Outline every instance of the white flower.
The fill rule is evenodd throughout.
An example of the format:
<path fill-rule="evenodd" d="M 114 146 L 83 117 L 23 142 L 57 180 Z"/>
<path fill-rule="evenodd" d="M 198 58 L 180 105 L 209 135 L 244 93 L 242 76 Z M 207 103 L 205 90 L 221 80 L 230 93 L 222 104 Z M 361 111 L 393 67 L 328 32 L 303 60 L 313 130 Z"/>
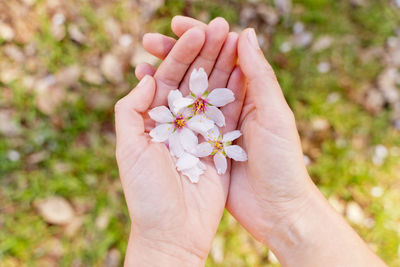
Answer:
<path fill-rule="evenodd" d="M 176 164 L 178 171 L 181 171 L 183 175 L 187 176 L 192 183 L 196 183 L 199 181 L 199 177 L 203 174 L 206 167 L 198 158 L 186 152 L 185 151 L 178 159 L 176 163 Z"/>
<path fill-rule="evenodd" d="M 208 78 L 206 73 L 203 68 L 198 69 L 200 70 L 194 69 L 190 76 L 189 87 L 191 92 L 189 96 L 185 97 L 178 98 L 173 102 L 174 108 L 178 110 L 188 107 L 192 109 L 193 114 L 204 114 L 208 118 L 214 121 L 219 127 L 223 127 L 225 124 L 225 118 L 222 112 L 218 108 L 226 105 L 234 101 L 235 99 L 233 92 L 227 88 L 217 88 L 211 91 L 212 92 L 207 91 L 208 85 Z"/>
<path fill-rule="evenodd" d="M 238 130 L 232 131 L 227 133 L 222 136 L 219 131 L 217 127 L 212 128 L 214 129 L 209 130 L 205 136 L 204 136 L 207 142 L 204 142 L 196 146 L 194 152 L 195 156 L 200 157 L 205 157 L 211 155 L 213 155 L 214 164 L 217 169 L 218 174 L 225 174 L 227 167 L 227 163 L 226 156 L 236 161 L 246 161 L 247 157 L 246 153 L 240 146 L 236 145 L 232 145 L 232 141 L 240 137 L 242 133 Z"/>
<path fill-rule="evenodd" d="M 169 142 L 170 151 L 172 155 L 179 157 L 186 151 L 192 151 L 198 143 L 197 136 L 192 132 L 194 131 L 201 132 L 210 130 L 214 126 L 213 122 L 199 115 L 191 116 L 190 112 L 186 109 L 178 112 L 173 107 L 172 103 L 178 98 L 182 98 L 182 94 L 177 90 L 172 90 L 168 96 L 168 102 L 170 109 L 164 106 L 155 107 L 147 113 L 155 121 L 160 124 L 148 133 L 154 142 Z"/>

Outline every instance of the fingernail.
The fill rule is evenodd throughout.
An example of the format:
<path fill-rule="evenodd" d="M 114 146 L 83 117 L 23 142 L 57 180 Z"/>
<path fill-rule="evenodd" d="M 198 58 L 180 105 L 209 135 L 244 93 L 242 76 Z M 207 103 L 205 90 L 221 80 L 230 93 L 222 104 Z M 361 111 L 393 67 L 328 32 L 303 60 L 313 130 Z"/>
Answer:
<path fill-rule="evenodd" d="M 255 49 L 259 49 L 259 46 L 257 37 L 254 29 L 252 27 L 248 32 L 248 39 L 250 43 Z"/>
<path fill-rule="evenodd" d="M 141 81 L 137 84 L 137 87 L 140 87 L 146 85 L 150 79 L 150 76 L 149 75 L 145 75 L 145 77 L 143 77 Z"/>

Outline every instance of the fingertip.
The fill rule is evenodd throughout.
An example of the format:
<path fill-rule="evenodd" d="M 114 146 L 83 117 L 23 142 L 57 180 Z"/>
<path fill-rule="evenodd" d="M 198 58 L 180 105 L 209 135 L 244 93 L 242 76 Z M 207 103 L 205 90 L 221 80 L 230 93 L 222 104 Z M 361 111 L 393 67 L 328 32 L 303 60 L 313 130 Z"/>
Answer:
<path fill-rule="evenodd" d="M 204 30 L 201 27 L 195 26 L 183 34 L 181 38 L 183 38 L 184 37 L 189 39 L 192 40 L 188 45 L 193 48 L 194 47 L 202 46 L 204 43 L 206 38 L 206 34 Z"/>
<path fill-rule="evenodd" d="M 137 65 L 135 69 L 135 75 L 138 80 L 142 80 L 146 75 L 154 76 L 156 69 L 151 65 L 147 63 L 142 63 L 138 65 Z"/>
<path fill-rule="evenodd" d="M 217 17 L 210 21 L 209 26 L 210 27 L 214 27 L 218 30 L 222 32 L 226 32 L 227 35 L 229 31 L 229 24 L 224 18 L 220 17 Z"/>
<path fill-rule="evenodd" d="M 178 36 L 180 36 L 176 33 L 182 32 L 180 30 L 181 21 L 182 23 L 182 18 L 184 18 L 184 17 L 180 15 L 177 15 L 173 17 L 171 21 L 171 28 L 174 33 Z"/>
<path fill-rule="evenodd" d="M 231 41 L 237 42 L 239 38 L 239 34 L 235 32 L 229 32 L 227 39 L 229 39 Z"/>
<path fill-rule="evenodd" d="M 258 46 L 256 38 L 258 38 L 254 34 L 254 29 L 250 28 L 247 28 L 240 34 L 238 44 L 238 60 L 242 70 L 246 77 L 250 80 L 257 77 L 260 78 L 268 76 L 274 77 L 272 68 L 266 59 L 262 51 Z"/>
<path fill-rule="evenodd" d="M 179 37 L 181 37 L 185 32 L 194 27 L 199 27 L 203 29 L 206 29 L 207 25 L 200 21 L 189 17 L 178 15 L 172 19 L 171 24 L 171 28 L 174 33 Z"/>
<path fill-rule="evenodd" d="M 164 35 L 159 33 L 148 33 L 143 36 L 142 43 L 145 50 L 154 56 L 160 59 L 164 59 L 168 54 L 176 43 L 175 39 Z"/>

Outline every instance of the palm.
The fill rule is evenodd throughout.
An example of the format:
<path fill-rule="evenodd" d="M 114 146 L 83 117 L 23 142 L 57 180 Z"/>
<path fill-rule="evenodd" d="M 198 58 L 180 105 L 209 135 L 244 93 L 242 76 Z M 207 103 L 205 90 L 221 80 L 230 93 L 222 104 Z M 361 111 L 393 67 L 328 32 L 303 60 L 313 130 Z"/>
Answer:
<path fill-rule="evenodd" d="M 164 144 L 156 144 L 149 141 L 139 156 L 128 157 L 120 167 L 121 177 L 126 183 L 124 187 L 128 205 L 136 230 L 142 233 L 152 233 L 145 237 L 151 240 L 158 239 L 160 233 L 167 232 L 176 237 L 189 233 L 193 238 L 187 239 L 183 236 L 177 240 L 186 240 L 187 244 L 176 244 L 188 248 L 192 248 L 201 256 L 207 255 L 208 248 L 218 224 L 225 204 L 227 184 L 221 184 L 222 180 L 215 176 L 214 170 L 210 166 L 203 176 L 203 180 L 197 185 L 192 184 L 187 178 L 179 175 L 168 150 Z M 133 151 L 138 147 L 126 147 L 126 155 L 134 155 Z"/>

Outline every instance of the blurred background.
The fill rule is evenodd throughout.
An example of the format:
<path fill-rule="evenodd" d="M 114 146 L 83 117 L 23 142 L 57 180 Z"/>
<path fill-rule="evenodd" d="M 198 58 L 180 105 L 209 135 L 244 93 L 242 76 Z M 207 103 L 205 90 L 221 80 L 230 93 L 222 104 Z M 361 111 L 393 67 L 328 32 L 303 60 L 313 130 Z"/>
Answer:
<path fill-rule="evenodd" d="M 288 101 L 295 112 L 308 167 L 313 179 L 338 212 L 342 213 L 373 250 L 391 266 L 400 266 L 400 13 L 400 0 L 231 0 L 227 1 L 115 0 L 0 0 L 0 266 L 122 266 L 129 230 L 129 219 L 119 180 L 114 154 L 115 139 L 113 121 L 113 104 L 137 83 L 134 73 L 134 66 L 141 62 L 158 63 L 140 47 L 143 33 L 157 31 L 173 36 L 169 26 L 172 16 L 179 14 L 191 16 L 207 22 L 217 16 L 226 18 L 235 32 L 249 26 L 256 28 L 265 54 L 274 67 Z M 273 254 L 250 237 L 229 214 L 225 214 L 212 247 L 206 266 L 280 266 Z"/>

